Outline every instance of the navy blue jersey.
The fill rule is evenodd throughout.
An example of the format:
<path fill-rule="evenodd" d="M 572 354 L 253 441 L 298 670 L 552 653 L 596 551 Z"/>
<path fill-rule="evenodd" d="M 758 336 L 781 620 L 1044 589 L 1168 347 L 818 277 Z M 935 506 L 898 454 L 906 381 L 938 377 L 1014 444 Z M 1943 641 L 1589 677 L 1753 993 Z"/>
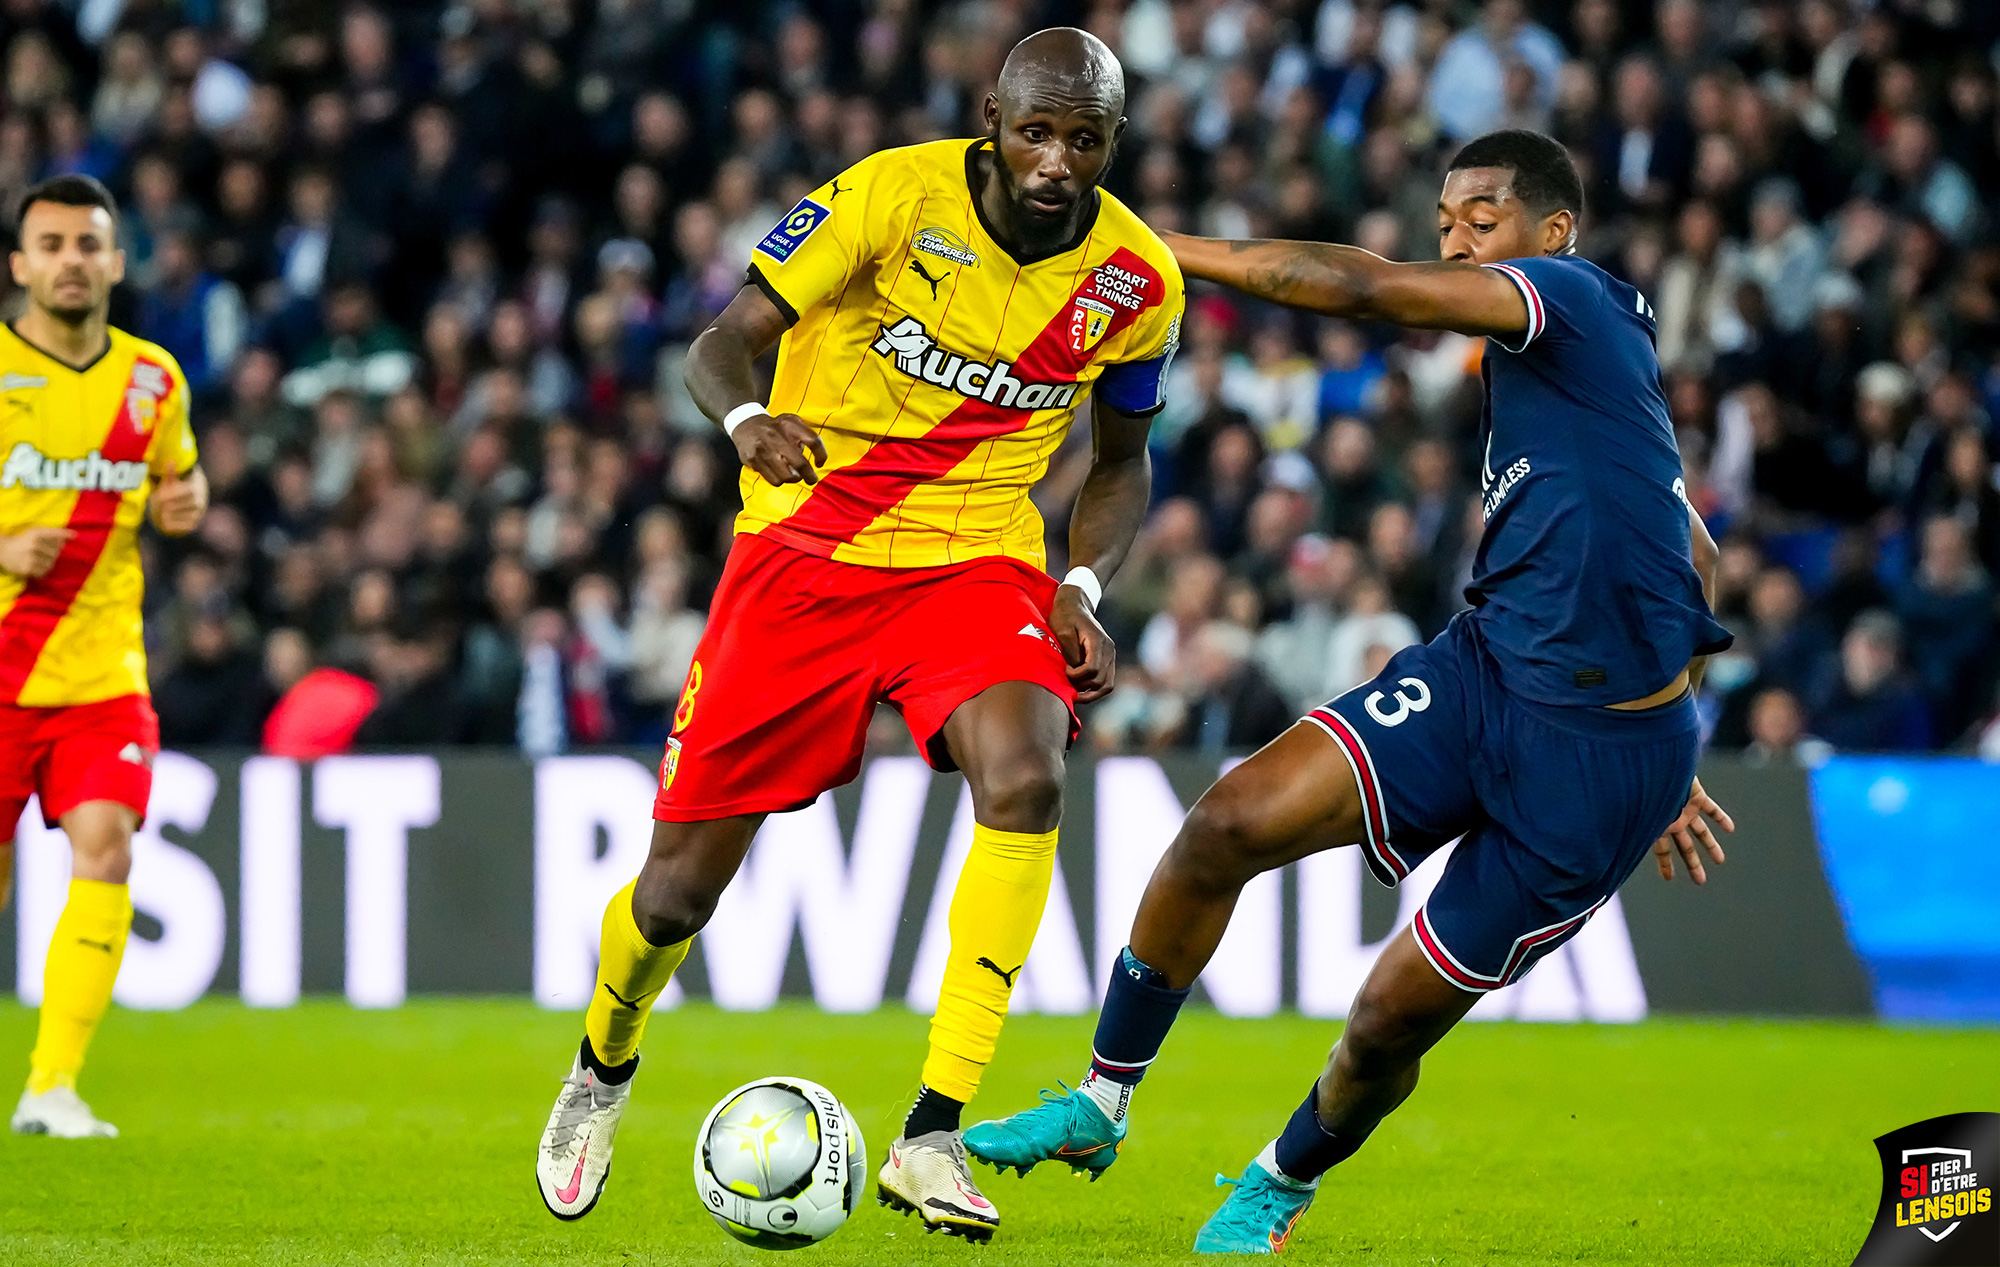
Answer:
<path fill-rule="evenodd" d="M 1708 609 L 1694 565 L 1681 463 L 1661 383 L 1650 307 L 1636 290 L 1583 259 L 1565 256 L 1521 259 L 1491 266 L 1518 285 L 1528 306 L 1529 326 L 1516 340 L 1489 339 L 1482 367 L 1484 381 L 1482 494 L 1485 526 L 1466 593 L 1507 689 L 1531 700 L 1554 705 L 1599 705 L 1637 700 L 1665 687 L 1695 655 L 1722 650 L 1732 641 Z"/>

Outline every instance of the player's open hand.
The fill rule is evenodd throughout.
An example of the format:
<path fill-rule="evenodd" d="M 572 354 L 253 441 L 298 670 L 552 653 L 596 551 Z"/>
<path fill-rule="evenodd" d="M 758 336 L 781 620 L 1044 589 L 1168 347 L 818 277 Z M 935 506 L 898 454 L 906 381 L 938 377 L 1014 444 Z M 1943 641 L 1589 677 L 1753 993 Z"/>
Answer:
<path fill-rule="evenodd" d="M 817 484 L 820 468 L 827 462 L 827 453 L 822 440 L 795 414 L 787 413 L 775 416 L 765 415 L 744 420 L 735 430 L 732 437 L 742 463 L 776 486 L 802 481 L 809 485 Z"/>
<path fill-rule="evenodd" d="M 1112 689 L 1115 671 L 1115 643 L 1094 616 L 1082 591 L 1077 586 L 1059 586 L 1050 614 L 1051 627 L 1066 660 L 1069 679 L 1077 691 L 1077 703 L 1086 703 L 1105 696 Z"/>
<path fill-rule="evenodd" d="M 1654 845 L 1653 851 L 1663 879 L 1671 881 L 1675 874 L 1673 859 L 1677 849 L 1691 878 L 1696 885 L 1705 884 L 1706 876 L 1701 854 L 1705 851 L 1716 865 L 1725 863 L 1725 854 L 1711 827 L 1710 820 L 1726 832 L 1734 833 L 1734 820 L 1705 791 L 1697 777 L 1692 783 L 1690 794 L 1681 813 Z"/>
<path fill-rule="evenodd" d="M 54 565 L 62 549 L 75 534 L 73 530 L 66 528 L 35 526 L 13 536 L 0 536 L 0 569 L 13 575 L 30 579 L 42 576 Z"/>
<path fill-rule="evenodd" d="M 192 532 L 199 524 L 208 506 L 208 485 L 204 473 L 197 467 L 186 473 L 170 472 L 161 476 L 151 496 L 149 508 L 154 525 L 161 533 L 171 536 L 182 536 Z"/>

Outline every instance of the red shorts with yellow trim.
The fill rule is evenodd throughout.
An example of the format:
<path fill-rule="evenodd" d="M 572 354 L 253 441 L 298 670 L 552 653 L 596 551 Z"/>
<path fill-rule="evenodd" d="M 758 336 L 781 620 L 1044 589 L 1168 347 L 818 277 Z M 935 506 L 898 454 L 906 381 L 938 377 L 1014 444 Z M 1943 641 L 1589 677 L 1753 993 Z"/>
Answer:
<path fill-rule="evenodd" d="M 0 822 L 10 837 L 30 796 L 38 794 L 45 823 L 54 827 L 61 815 L 87 801 L 107 800 L 128 806 L 144 819 L 151 789 L 153 760 L 159 749 L 158 721 L 148 696 L 133 694 L 86 704 L 55 707 L 0 706 Z"/>
<path fill-rule="evenodd" d="M 878 701 L 895 705 L 931 766 L 954 770 L 941 731 L 957 706 L 998 682 L 1025 681 L 1045 687 L 1070 709 L 1072 742 L 1078 730 L 1065 660 L 1047 624 L 1057 582 L 1021 561 L 999 557 L 930 568 L 880 568 L 831 561 L 750 534 L 736 537 L 711 607 L 709 622 L 675 713 L 653 816 L 659 821 L 692 821 L 797 808 L 858 775 L 870 719 Z"/>

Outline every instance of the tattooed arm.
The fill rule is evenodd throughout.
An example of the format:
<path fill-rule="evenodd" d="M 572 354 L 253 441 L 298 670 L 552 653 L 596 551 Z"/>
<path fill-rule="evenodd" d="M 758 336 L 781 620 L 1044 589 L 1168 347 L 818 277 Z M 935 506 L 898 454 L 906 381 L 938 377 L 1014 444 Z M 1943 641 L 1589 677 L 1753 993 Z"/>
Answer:
<path fill-rule="evenodd" d="M 1162 235 L 1186 276 L 1226 284 L 1268 301 L 1306 308 L 1326 315 L 1390 322 L 1411 327 L 1453 330 L 1472 335 L 1508 335 L 1526 330 L 1529 316 L 1523 295 L 1505 275 L 1467 262 L 1395 263 L 1355 247 L 1325 243 L 1278 240 L 1228 241 L 1168 233 Z"/>

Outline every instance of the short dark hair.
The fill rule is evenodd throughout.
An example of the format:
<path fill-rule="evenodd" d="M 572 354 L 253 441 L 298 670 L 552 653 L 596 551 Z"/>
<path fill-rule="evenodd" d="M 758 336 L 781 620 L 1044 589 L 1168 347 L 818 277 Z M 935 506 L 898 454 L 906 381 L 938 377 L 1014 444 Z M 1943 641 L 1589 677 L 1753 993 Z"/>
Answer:
<path fill-rule="evenodd" d="M 1523 129 L 1509 129 L 1488 133 L 1466 144 L 1451 161 L 1448 171 L 1486 167 L 1508 168 L 1513 172 L 1512 187 L 1517 197 L 1537 216 L 1548 216 L 1559 210 L 1567 210 L 1580 219 L 1584 209 L 1584 195 L 1580 177 L 1566 147 L 1545 134 Z"/>
<path fill-rule="evenodd" d="M 23 194 L 17 205 L 16 224 L 20 224 L 31 207 L 39 201 L 74 207 L 102 207 L 116 224 L 118 213 L 115 198 L 102 182 L 88 175 L 71 174 L 51 177 L 34 185 Z"/>

